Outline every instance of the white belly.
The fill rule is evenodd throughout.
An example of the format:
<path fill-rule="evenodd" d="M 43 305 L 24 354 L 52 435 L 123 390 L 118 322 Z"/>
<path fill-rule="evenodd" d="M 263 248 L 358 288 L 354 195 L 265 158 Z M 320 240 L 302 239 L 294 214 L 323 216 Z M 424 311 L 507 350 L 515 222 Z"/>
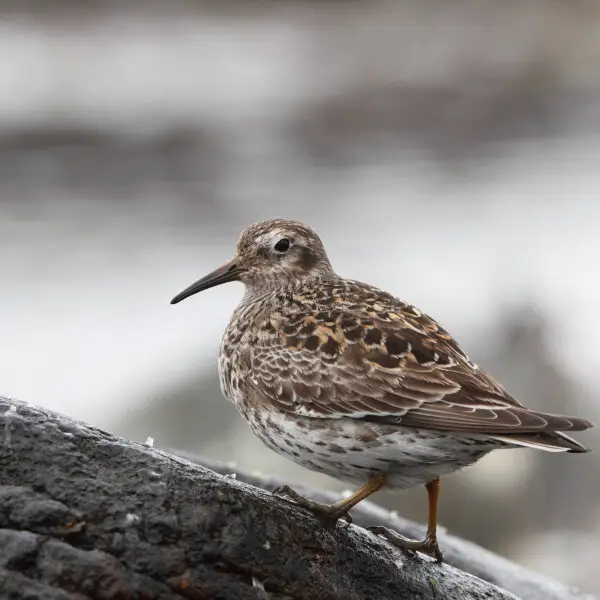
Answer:
<path fill-rule="evenodd" d="M 270 448 L 307 468 L 356 484 L 362 484 L 371 476 L 378 473 L 386 473 L 387 479 L 386 486 L 392 488 L 405 488 L 425 483 L 437 477 L 451 473 L 478 460 L 492 449 L 502 447 L 499 443 L 483 436 L 461 437 L 437 431 L 378 424 L 352 419 L 327 419 L 296 417 L 277 411 L 257 411 L 238 405 L 242 414 L 255 434 Z"/>

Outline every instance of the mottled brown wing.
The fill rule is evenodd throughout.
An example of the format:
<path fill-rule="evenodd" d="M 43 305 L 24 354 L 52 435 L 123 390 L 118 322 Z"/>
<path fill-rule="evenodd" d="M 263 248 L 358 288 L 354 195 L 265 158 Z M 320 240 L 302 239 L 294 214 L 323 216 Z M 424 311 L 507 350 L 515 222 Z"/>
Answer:
<path fill-rule="evenodd" d="M 454 340 L 430 318 L 419 313 L 388 312 L 382 317 L 362 316 L 342 308 L 313 314 L 301 313 L 272 318 L 260 337 L 253 344 L 250 352 L 253 373 L 251 385 L 278 408 L 300 415 L 321 418 L 366 418 L 370 420 L 441 430 L 489 433 L 584 429 L 586 421 L 535 413 L 526 409 L 469 360 Z"/>

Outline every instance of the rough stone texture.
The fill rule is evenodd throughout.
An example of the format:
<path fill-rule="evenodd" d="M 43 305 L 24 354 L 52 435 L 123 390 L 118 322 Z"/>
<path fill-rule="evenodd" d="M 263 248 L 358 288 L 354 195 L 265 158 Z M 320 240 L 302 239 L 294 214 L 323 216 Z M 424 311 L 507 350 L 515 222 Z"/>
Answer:
<path fill-rule="evenodd" d="M 513 593 L 521 600 L 595 600 L 594 596 L 582 593 L 578 590 L 524 568 L 492 552 L 473 543 L 441 531 L 438 536 L 445 560 L 448 564 L 480 578 Z M 425 533 L 425 526 L 401 517 L 394 511 L 389 511 L 367 500 L 357 505 L 352 511 L 353 524 L 361 526 L 380 525 L 393 529 L 410 538 L 422 538 Z M 205 457 L 201 457 L 174 449 L 174 453 L 223 474 L 235 474 L 237 480 L 242 481 L 269 491 L 287 482 L 275 477 L 258 473 L 250 473 L 239 469 L 235 464 L 219 462 Z M 332 503 L 340 499 L 339 494 L 306 486 L 293 485 L 293 488 L 305 496 L 319 501 Z"/>
<path fill-rule="evenodd" d="M 515 600 L 515 596 L 449 565 L 439 566 L 427 557 L 402 553 L 360 527 L 341 524 L 328 529 L 294 505 L 240 481 L 219 474 L 181 458 L 124 440 L 51 412 L 0 397 L 0 599 L 93 600 L 150 599 L 255 600 L 398 600 Z"/>

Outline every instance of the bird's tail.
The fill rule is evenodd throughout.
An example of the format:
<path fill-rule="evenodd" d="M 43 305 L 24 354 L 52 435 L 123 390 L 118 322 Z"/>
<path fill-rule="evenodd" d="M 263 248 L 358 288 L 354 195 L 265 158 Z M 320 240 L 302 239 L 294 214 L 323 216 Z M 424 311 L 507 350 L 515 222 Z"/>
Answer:
<path fill-rule="evenodd" d="M 499 436 L 493 436 L 493 438 L 511 445 L 533 448 L 550 452 L 560 452 L 583 453 L 590 452 L 590 450 L 563 432 L 556 431 L 547 431 L 538 433 L 528 433 Z"/>

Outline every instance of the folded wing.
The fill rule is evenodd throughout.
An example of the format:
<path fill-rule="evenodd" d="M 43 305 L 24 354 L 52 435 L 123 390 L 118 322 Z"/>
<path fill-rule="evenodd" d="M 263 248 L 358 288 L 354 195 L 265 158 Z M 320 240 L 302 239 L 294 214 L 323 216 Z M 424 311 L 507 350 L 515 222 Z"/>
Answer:
<path fill-rule="evenodd" d="M 594 426 L 585 419 L 529 411 L 472 362 L 448 333 L 432 319 L 410 307 L 395 312 L 387 310 L 383 315 L 361 314 L 344 308 L 316 313 L 298 313 L 274 320 L 252 346 L 251 353 L 253 380 L 249 385 L 282 410 L 313 418 L 359 418 L 414 427 L 497 436 L 524 435 L 524 440 L 542 432 L 579 431 Z M 551 445 L 556 441 L 541 439 L 538 443 Z M 578 444 L 566 436 L 556 435 L 562 439 Z"/>

